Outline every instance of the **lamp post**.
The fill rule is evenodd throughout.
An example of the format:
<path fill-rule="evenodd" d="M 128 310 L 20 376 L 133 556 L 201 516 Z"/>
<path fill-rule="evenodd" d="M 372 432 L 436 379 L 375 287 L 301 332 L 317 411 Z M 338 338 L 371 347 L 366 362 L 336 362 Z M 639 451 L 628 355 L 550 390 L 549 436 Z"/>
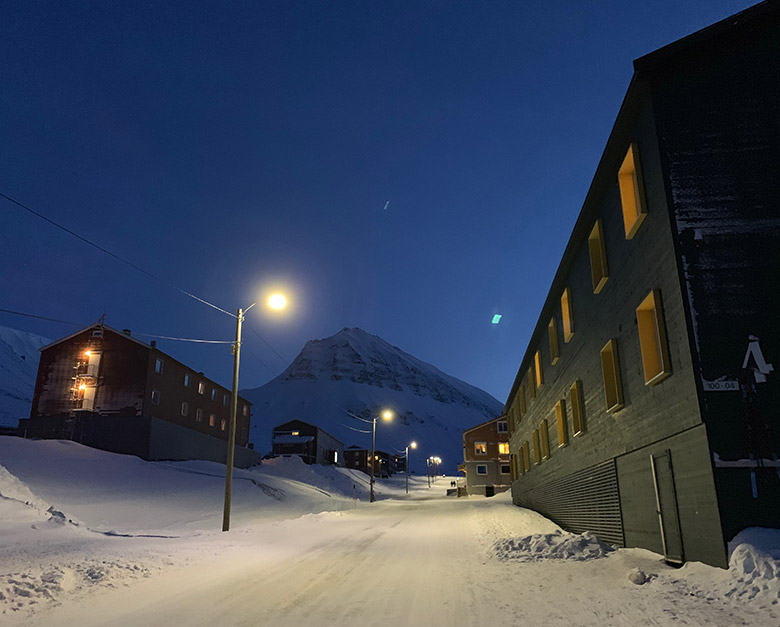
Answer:
<path fill-rule="evenodd" d="M 375 456 L 375 444 L 376 424 L 378 416 L 373 418 L 372 433 L 372 446 L 370 472 L 370 502 L 375 502 L 374 489 L 374 478 Z M 393 415 L 391 411 L 385 410 L 382 414 L 382 418 L 388 421 L 392 419 Z"/>
<path fill-rule="evenodd" d="M 225 489 L 222 532 L 228 531 L 230 524 L 231 503 L 232 495 L 232 479 L 234 463 L 237 407 L 239 374 L 240 350 L 242 339 L 242 324 L 244 320 L 244 314 L 257 304 L 253 303 L 245 310 L 237 309 L 236 340 L 232 347 L 234 359 L 233 370 L 232 395 L 230 409 L 226 466 Z M 269 299 L 269 306 L 275 309 L 281 309 L 287 304 L 283 296 L 276 294 Z"/>
<path fill-rule="evenodd" d="M 409 492 L 409 448 L 415 449 L 417 445 L 415 441 L 412 441 L 407 447 L 406 445 L 405 454 L 406 478 L 406 494 L 410 493 Z"/>

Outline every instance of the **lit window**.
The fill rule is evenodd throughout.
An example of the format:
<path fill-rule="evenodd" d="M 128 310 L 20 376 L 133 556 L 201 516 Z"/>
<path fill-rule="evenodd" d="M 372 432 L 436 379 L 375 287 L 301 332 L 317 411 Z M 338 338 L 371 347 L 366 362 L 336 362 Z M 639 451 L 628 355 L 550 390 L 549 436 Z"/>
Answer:
<path fill-rule="evenodd" d="M 507 421 L 498 421 L 497 424 L 497 432 L 500 433 L 504 433 L 508 432 L 508 425 Z"/>
<path fill-rule="evenodd" d="M 660 291 L 655 289 L 649 293 L 636 310 L 637 320 L 645 383 L 651 385 L 660 382 L 671 374 L 671 366 L 668 351 Z"/>
<path fill-rule="evenodd" d="M 158 406 L 160 403 L 160 391 L 158 390 L 152 390 L 151 397 L 151 401 L 152 405 Z"/>
<path fill-rule="evenodd" d="M 568 443 L 568 435 L 565 400 L 559 400 L 556 404 L 555 409 L 558 439 L 559 447 L 565 447 Z"/>
<path fill-rule="evenodd" d="M 227 423 L 226 419 L 221 419 L 220 426 L 221 431 L 225 431 L 226 429 Z"/>
<path fill-rule="evenodd" d="M 487 466 L 483 464 L 480 464 L 476 466 L 477 474 L 480 475 L 486 475 L 487 473 Z"/>
<path fill-rule="evenodd" d="M 605 389 L 606 411 L 611 412 L 617 411 L 623 407 L 624 403 L 618 355 L 617 344 L 616 339 L 611 339 L 601 350 L 601 356 L 602 370 Z"/>
<path fill-rule="evenodd" d="M 536 385 L 538 389 L 543 383 L 543 373 L 542 368 L 540 351 L 537 350 L 535 354 L 535 365 Z"/>
<path fill-rule="evenodd" d="M 531 400 L 535 399 L 536 393 L 536 387 L 537 387 L 535 379 L 534 370 L 533 366 L 529 366 L 528 371 L 528 382 L 529 396 Z"/>
<path fill-rule="evenodd" d="M 646 216 L 646 208 L 644 202 L 637 144 L 631 143 L 618 174 L 618 178 L 626 239 L 632 239 Z"/>
<path fill-rule="evenodd" d="M 197 408 L 196 411 L 195 418 L 196 422 L 202 422 L 203 418 L 203 411 L 201 408 Z"/>
<path fill-rule="evenodd" d="M 183 416 L 187 416 L 189 412 L 189 403 L 187 402 L 182 402 L 181 407 L 181 415 Z"/>
<path fill-rule="evenodd" d="M 554 317 L 550 321 L 548 325 L 549 344 L 551 360 L 551 364 L 554 365 L 559 361 L 559 347 L 556 321 Z"/>
<path fill-rule="evenodd" d="M 538 429 L 534 429 L 532 434 L 534 461 L 535 464 L 540 464 L 542 459 L 541 456 L 541 450 L 539 430 Z"/>
<path fill-rule="evenodd" d="M 573 427 L 573 432 L 575 436 L 579 435 L 585 431 L 585 415 L 581 381 L 576 380 L 570 389 L 570 398 Z"/>
<path fill-rule="evenodd" d="M 198 393 L 202 395 L 205 394 L 205 386 L 204 382 L 199 382 L 198 385 Z"/>
<path fill-rule="evenodd" d="M 487 453 L 487 446 L 486 442 L 475 442 L 474 444 L 475 454 L 480 455 L 486 455 Z"/>
<path fill-rule="evenodd" d="M 162 374 L 163 370 L 163 360 L 159 357 L 155 359 L 155 372 L 159 374 Z"/>
<path fill-rule="evenodd" d="M 524 472 L 529 472 L 531 468 L 530 455 L 530 446 L 528 441 L 523 442 L 523 454 Z"/>
<path fill-rule="evenodd" d="M 299 436 L 300 432 L 298 431 L 292 431 L 291 434 L 293 436 Z"/>
<path fill-rule="evenodd" d="M 564 342 L 568 343 L 572 339 L 574 330 L 570 292 L 568 286 L 564 291 L 561 297 L 562 321 Z"/>
<path fill-rule="evenodd" d="M 608 279 L 608 270 L 602 220 L 598 218 L 589 236 L 588 241 L 593 291 L 596 294 L 600 293 Z"/>
<path fill-rule="evenodd" d="M 498 443 L 498 451 L 500 455 L 508 455 L 509 453 L 509 443 L 505 442 L 502 442 Z"/>
<path fill-rule="evenodd" d="M 503 474 L 509 475 L 511 473 L 511 469 L 509 464 L 501 464 L 500 469 L 500 473 Z"/>
<path fill-rule="evenodd" d="M 214 414 L 210 414 L 209 419 L 209 426 L 211 427 L 215 427 L 216 423 L 216 415 Z"/>
<path fill-rule="evenodd" d="M 549 440 L 549 434 L 548 423 L 546 419 L 542 420 L 539 429 L 541 442 L 541 451 L 543 460 L 549 459 L 550 455 Z"/>
<path fill-rule="evenodd" d="M 190 387 L 191 381 L 189 373 L 185 373 L 184 378 L 184 386 L 186 387 Z"/>
<path fill-rule="evenodd" d="M 211 393 L 211 399 L 212 401 L 216 401 L 217 397 L 217 390 L 214 388 L 212 388 Z"/>

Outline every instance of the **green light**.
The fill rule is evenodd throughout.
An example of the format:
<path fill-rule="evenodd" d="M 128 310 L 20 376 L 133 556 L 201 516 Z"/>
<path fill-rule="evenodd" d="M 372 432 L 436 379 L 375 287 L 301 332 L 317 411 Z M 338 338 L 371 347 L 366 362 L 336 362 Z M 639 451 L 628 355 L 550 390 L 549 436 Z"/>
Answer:
<path fill-rule="evenodd" d="M 502 316 L 501 314 L 496 314 L 493 316 L 492 323 L 493 324 L 498 324 Z"/>

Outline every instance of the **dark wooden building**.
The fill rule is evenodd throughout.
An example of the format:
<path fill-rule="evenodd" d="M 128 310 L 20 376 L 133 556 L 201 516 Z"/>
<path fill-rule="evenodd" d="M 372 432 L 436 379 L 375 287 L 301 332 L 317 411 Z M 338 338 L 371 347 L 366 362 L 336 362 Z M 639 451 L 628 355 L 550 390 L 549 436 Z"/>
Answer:
<path fill-rule="evenodd" d="M 273 428 L 272 445 L 272 454 L 277 455 L 298 455 L 306 464 L 344 465 L 344 448 L 343 443 L 316 426 L 299 420 L 293 420 Z"/>
<path fill-rule="evenodd" d="M 510 488 L 512 476 L 510 461 L 509 438 L 507 417 L 503 415 L 463 431 L 463 463 L 458 467 L 465 475 L 467 493 L 476 495 L 493 496 Z"/>
<path fill-rule="evenodd" d="M 46 439 L 71 439 L 104 450 L 137 455 L 145 459 L 208 459 L 224 462 L 229 421 L 231 392 L 156 348 L 155 343 L 147 344 L 131 336 L 129 331 L 120 332 L 101 323 L 81 330 L 42 348 L 30 418 L 20 421 L 19 432 L 26 437 Z M 237 465 L 256 461 L 254 452 L 247 449 L 252 403 L 238 397 L 236 443 L 240 449 L 237 453 Z"/>
<path fill-rule="evenodd" d="M 354 468 L 370 474 L 370 466 L 371 450 L 363 449 L 353 445 L 344 450 L 345 460 L 345 466 L 348 468 Z M 374 459 L 374 473 L 375 477 L 386 477 L 395 472 L 391 456 L 387 453 L 376 449 Z"/>
<path fill-rule="evenodd" d="M 777 409 L 780 404 L 780 378 L 771 364 L 780 354 L 780 332 L 775 317 L 780 285 L 780 176 L 780 4 L 766 2 L 634 61 L 634 74 L 505 406 L 510 422 L 510 448 L 517 477 L 512 486 L 513 502 L 536 509 L 571 531 L 591 530 L 616 545 L 644 547 L 663 554 L 672 562 L 692 560 L 727 566 L 726 542 L 745 526 L 780 526 L 780 481 Z"/>

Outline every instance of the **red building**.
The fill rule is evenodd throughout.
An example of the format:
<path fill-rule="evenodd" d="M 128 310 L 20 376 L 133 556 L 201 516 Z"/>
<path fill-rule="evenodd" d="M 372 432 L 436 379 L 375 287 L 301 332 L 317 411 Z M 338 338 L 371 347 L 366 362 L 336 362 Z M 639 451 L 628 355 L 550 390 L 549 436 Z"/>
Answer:
<path fill-rule="evenodd" d="M 42 348 L 30 418 L 20 421 L 19 434 L 29 437 L 48 439 L 72 439 L 94 447 L 115 452 L 134 454 L 146 459 L 206 459 L 224 461 L 229 424 L 231 392 L 156 348 L 155 342 L 147 344 L 132 337 L 129 330 L 120 332 L 101 323 L 86 328 Z M 239 396 L 237 409 L 236 444 L 240 447 L 247 447 L 252 404 Z M 238 456 L 253 458 L 253 454 L 239 451 Z"/>

